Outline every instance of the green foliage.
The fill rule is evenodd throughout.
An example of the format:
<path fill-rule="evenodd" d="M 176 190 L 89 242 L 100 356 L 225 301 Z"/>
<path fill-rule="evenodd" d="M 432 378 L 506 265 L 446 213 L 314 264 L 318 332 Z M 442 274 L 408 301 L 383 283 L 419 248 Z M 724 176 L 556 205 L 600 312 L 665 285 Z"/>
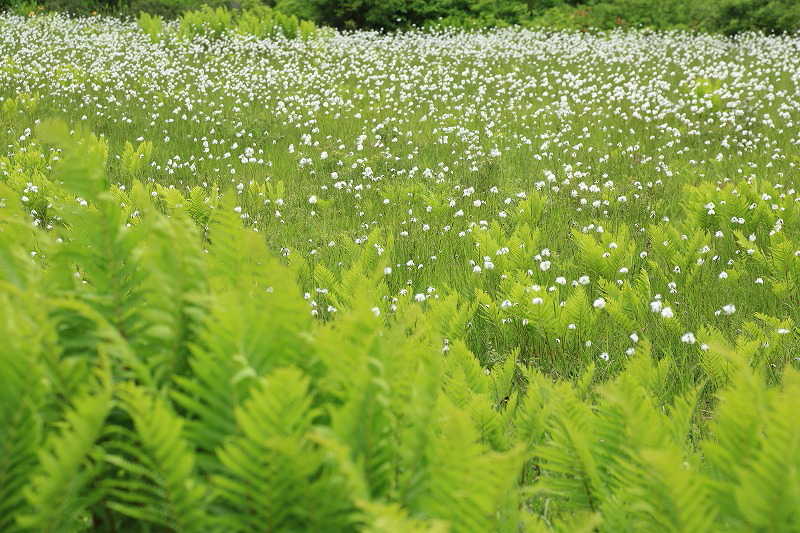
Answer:
<path fill-rule="evenodd" d="M 639 27 L 663 30 L 667 29 L 702 30 L 711 29 L 708 19 L 713 10 L 708 4 L 681 0 L 665 2 L 657 2 L 650 0 L 597 0 L 574 5 L 565 3 L 540 12 L 532 20 L 532 25 L 569 29 L 584 29 L 592 28 L 606 30 L 618 28 Z"/>
<path fill-rule="evenodd" d="M 228 29 L 262 38 L 274 35 L 277 30 L 289 38 L 299 36 L 306 38 L 318 32 L 317 26 L 328 26 L 346 30 L 365 29 L 392 30 L 420 27 L 451 27 L 470 30 L 514 25 L 563 29 L 600 30 L 641 27 L 659 30 L 673 29 L 716 32 L 732 35 L 750 31 L 762 31 L 768 33 L 791 33 L 800 29 L 800 6 L 795 0 L 715 0 L 700 3 L 689 0 L 586 0 L 582 2 L 571 0 L 350 0 L 346 2 L 335 0 L 245 0 L 241 2 L 220 0 L 16 0 L 0 0 L 0 7 L 22 16 L 33 16 L 49 11 L 88 15 L 100 12 L 133 15 L 142 29 L 154 42 L 163 37 L 162 19 L 182 19 L 180 36 L 209 35 L 216 39 Z"/>
<path fill-rule="evenodd" d="M 688 0 L 661 2 L 654 0 L 590 0 L 583 2 L 556 0 L 525 1 L 521 0 L 422 0 L 400 1 L 355 0 L 347 2 L 328 0 L 312 0 L 305 2 L 283 0 L 269 4 L 284 12 L 323 24 L 345 29 L 400 29 L 412 26 L 449 26 L 467 29 L 514 25 L 575 29 L 612 29 L 620 27 L 644 27 L 656 29 L 674 29 L 718 31 L 730 34 L 747 31 L 790 32 L 800 29 L 800 7 L 793 0 L 719 0 L 699 3 Z"/>
<path fill-rule="evenodd" d="M 163 17 L 160 15 L 152 15 L 149 13 L 141 12 L 137 22 L 138 25 L 145 34 L 150 38 L 151 42 L 157 42 L 160 40 L 160 36 L 163 30 Z M 131 146 L 130 151 L 133 152 L 133 146 L 129 144 L 125 146 Z"/>
<path fill-rule="evenodd" d="M 45 444 L 39 451 L 39 467 L 30 471 L 30 478 L 23 492 L 30 506 L 29 514 L 20 514 L 16 517 L 21 527 L 38 531 L 77 531 L 89 529 L 88 509 L 104 496 L 104 489 L 95 485 L 94 481 L 102 469 L 103 450 L 98 441 L 102 434 L 106 419 L 112 406 L 110 383 L 95 382 L 72 398 L 72 406 L 64 415 L 60 431 L 51 431 Z"/>
<path fill-rule="evenodd" d="M 200 10 L 182 10 L 175 35 L 181 39 L 190 40 L 200 36 L 217 40 L 230 31 L 245 35 L 252 35 L 260 39 L 273 38 L 280 35 L 288 39 L 300 38 L 306 40 L 319 34 L 318 30 L 314 23 L 308 20 L 300 20 L 294 15 L 286 15 L 274 9 L 261 5 L 255 5 L 242 10 L 230 10 L 224 6 L 213 8 L 205 4 Z M 128 142 L 121 160 L 122 174 L 129 179 L 149 161 L 152 151 L 152 143 L 144 142 L 136 149 Z M 172 27 L 165 27 L 162 16 L 141 12 L 137 21 L 138 26 L 154 43 L 170 37 L 173 31 Z"/>
<path fill-rule="evenodd" d="M 182 435 L 183 420 L 173 413 L 165 399 L 130 382 L 124 382 L 117 387 L 116 394 L 120 408 L 124 410 L 132 423 L 132 429 L 127 425 L 108 425 L 109 440 L 103 443 L 106 453 L 104 460 L 117 470 L 114 477 L 107 479 L 105 485 L 108 491 L 107 508 L 133 519 L 140 524 L 148 523 L 181 532 L 207 531 L 212 521 L 205 508 L 210 491 L 196 476 L 193 452 Z"/>
<path fill-rule="evenodd" d="M 647 322 L 654 282 L 645 270 L 625 286 L 608 280 L 636 259 L 625 228 L 596 235 L 575 231 L 566 241 L 578 250 L 599 288 L 581 284 L 547 291 L 532 288 L 536 273 L 525 269 L 538 234 L 523 224 L 511 232 L 497 224 L 473 232 L 479 249 L 492 251 L 506 241 L 516 248 L 494 258 L 508 276 L 473 285 L 475 298 L 465 299 L 455 290 L 441 298 L 407 297 L 381 309 L 376 303 L 387 287 L 383 256 L 396 245 L 375 228 L 367 239 L 386 246 L 349 247 L 347 268 L 336 271 L 296 258 L 288 268 L 271 253 L 261 233 L 243 227 L 237 207 L 245 188 L 210 199 L 194 188 L 185 192 L 142 183 L 140 161 L 150 158 L 151 144 L 125 145 L 115 168 L 131 186 L 112 186 L 105 171 L 109 145 L 97 136 L 49 120 L 37 128 L 38 141 L 59 148 L 58 157 L 42 165 L 36 147 L 4 163 L 9 169 L 0 188 L 0 305 L 15 312 L 0 314 L 0 380 L 0 525 L 4 531 L 518 531 L 711 531 L 722 530 L 795 531 L 800 524 L 800 428 L 791 422 L 800 405 L 800 373 L 788 366 L 775 330 L 791 328 L 791 321 L 760 314 L 740 324 L 735 339 L 710 325 L 696 330 L 706 344 L 684 354 L 655 353 L 643 331 L 628 359 L 614 368 L 581 356 L 568 335 L 595 334 L 599 323 L 625 337 L 637 323 Z M 788 289 L 796 289 L 797 259 L 788 237 L 778 232 L 760 247 L 738 234 L 754 261 Z M 655 223 L 644 232 L 655 244 L 647 261 L 681 265 L 681 274 L 693 280 L 687 252 L 705 244 L 708 235 L 680 238 L 670 226 Z M 481 361 L 469 348 L 475 326 L 494 335 L 512 312 L 526 323 L 512 341 Z M 30 213 L 15 198 L 31 176 L 57 224 L 47 230 L 29 223 Z M 313 321 L 299 285 L 310 277 L 337 311 Z M 700 225 L 704 189 L 686 188 L 686 208 Z M 537 221 L 546 205 L 534 194 L 523 205 L 523 220 Z M 680 313 L 666 325 L 648 325 L 652 336 L 682 334 Z M 288 192 L 280 184 L 253 188 L 276 201 Z M 592 306 L 590 290 L 600 291 L 609 303 Z"/>
<path fill-rule="evenodd" d="M 354 526 L 355 518 L 352 498 L 357 495 L 335 459 L 331 459 L 325 440 L 321 440 L 314 434 L 312 422 L 322 414 L 313 407 L 314 401 L 309 378 L 296 368 L 284 367 L 274 371 L 254 386 L 253 395 L 235 412 L 241 435 L 229 439 L 217 452 L 224 472 L 211 479 L 227 511 L 224 520 L 230 529 L 239 531 L 348 530 Z"/>
<path fill-rule="evenodd" d="M 187 11 L 180 16 L 179 36 L 186 39 L 191 39 L 200 35 L 205 35 L 212 39 L 219 39 L 228 29 L 232 27 L 233 15 L 229 10 L 223 7 L 212 8 L 206 5 L 202 9 L 194 11 Z"/>
<path fill-rule="evenodd" d="M 216 1 L 192 0 L 126 0 L 122 0 L 117 7 L 122 13 L 128 13 L 136 17 L 140 17 L 142 13 L 146 13 L 154 17 L 160 17 L 171 20 L 175 19 L 185 12 L 200 9 L 207 5 L 215 7 L 220 7 L 222 2 Z M 112 3 L 111 7 L 113 12 L 114 8 Z M 145 29 L 145 33 L 151 33 Z"/>
<path fill-rule="evenodd" d="M 307 39 L 316 33 L 316 28 L 313 22 L 306 20 L 300 20 L 294 15 L 286 15 L 279 11 L 265 6 L 256 6 L 238 13 L 236 21 L 236 31 L 241 34 L 248 35 L 253 35 L 259 38 L 273 37 L 280 34 L 290 39 L 298 37 Z"/>
<path fill-rule="evenodd" d="M 530 12 L 530 3 L 522 0 L 502 0 L 498 1 L 478 0 L 413 0 L 409 1 L 397 0 L 386 1 L 374 0 L 356 0 L 348 2 L 339 2 L 331 0 L 311 0 L 306 3 L 302 14 L 317 22 L 347 29 L 363 28 L 388 30 L 407 27 L 413 24 L 419 26 L 440 24 L 463 27 L 483 27 L 497 25 L 521 24 L 525 22 Z M 283 1 L 278 3 L 277 7 L 293 14 L 297 8 L 295 3 Z"/>
<path fill-rule="evenodd" d="M 18 0 L 11 2 L 4 2 L 0 3 L 0 6 L 5 7 L 12 13 L 21 16 L 35 16 L 40 10 L 40 5 L 34 0 Z"/>
<path fill-rule="evenodd" d="M 719 0 L 713 15 L 713 27 L 728 35 L 746 31 L 785 32 L 794 32 L 800 28 L 800 4 L 792 0 Z"/>

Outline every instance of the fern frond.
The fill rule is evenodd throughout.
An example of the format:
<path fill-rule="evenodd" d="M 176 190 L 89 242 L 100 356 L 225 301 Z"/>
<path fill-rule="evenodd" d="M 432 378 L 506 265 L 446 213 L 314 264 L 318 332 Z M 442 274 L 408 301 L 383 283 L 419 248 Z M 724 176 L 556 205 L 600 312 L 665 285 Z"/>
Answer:
<path fill-rule="evenodd" d="M 513 447 L 513 441 L 507 419 L 493 407 L 488 397 L 484 395 L 472 397 L 470 402 L 466 407 L 479 436 L 478 440 L 483 445 L 497 451 L 507 451 Z"/>
<path fill-rule="evenodd" d="M 175 214 L 169 220 L 154 213 L 150 224 L 142 266 L 148 273 L 142 288 L 146 298 L 146 303 L 137 317 L 141 322 L 136 326 L 140 333 L 132 342 L 135 349 L 146 356 L 156 384 L 164 384 L 174 374 L 185 374 L 188 367 L 189 345 L 196 341 L 198 332 L 208 315 L 208 290 L 205 267 L 200 247 L 200 236 L 193 223 L 182 214 Z"/>
<path fill-rule="evenodd" d="M 141 387 L 126 382 L 117 388 L 117 396 L 121 406 L 133 420 L 134 431 L 115 431 L 111 436 L 111 441 L 103 445 L 107 451 L 105 460 L 126 474 L 120 474 L 106 482 L 109 494 L 108 508 L 142 522 L 148 522 L 178 532 L 209 531 L 210 519 L 204 508 L 208 498 L 208 490 L 194 474 L 194 455 L 182 436 L 182 421 L 169 408 L 164 399 L 147 392 Z"/>
<path fill-rule="evenodd" d="M 33 475 L 23 493 L 32 509 L 30 513 L 18 517 L 18 523 L 23 527 L 43 532 L 71 532 L 76 530 L 82 515 L 89 507 L 103 496 L 103 490 L 90 483 L 102 468 L 102 450 L 97 443 L 103 432 L 105 421 L 112 406 L 110 387 L 106 384 L 95 383 L 88 390 L 74 398 L 71 408 L 66 412 L 61 431 L 49 438 L 45 449 L 39 453 L 39 471 Z"/>
<path fill-rule="evenodd" d="M 597 242 L 594 236 L 583 233 L 577 230 L 573 230 L 572 235 L 576 245 L 580 251 L 580 256 L 582 264 L 593 277 L 611 279 L 615 272 L 603 256 L 606 250 L 601 243 Z"/>
<path fill-rule="evenodd" d="M 34 228 L 19 202 L 12 200 L 20 196 L 0 181 L 0 226 L 0 277 L 0 281 L 5 281 L 21 289 L 28 286 L 31 279 L 36 273 L 36 265 L 31 262 L 30 251 L 36 248 L 35 244 L 38 239 Z"/>
<path fill-rule="evenodd" d="M 275 371 L 261 380 L 249 399 L 236 412 L 236 418 L 242 434 L 227 441 L 218 451 L 219 459 L 225 470 L 212 477 L 212 481 L 240 531 L 292 531 L 325 529 L 346 532 L 354 519 L 353 508 L 340 478 L 326 468 L 326 453 L 312 442 L 308 437 L 312 421 L 317 415 L 312 406 L 310 380 L 296 368 L 286 367 Z"/>
<path fill-rule="evenodd" d="M 739 471 L 739 484 L 734 490 L 737 504 L 748 525 L 754 529 L 766 531 L 793 531 L 800 528 L 800 488 L 800 429 L 794 420 L 800 408 L 800 375 L 791 369 L 786 377 L 786 388 L 772 400 L 768 416 L 763 421 L 763 432 L 758 432 L 759 450 Z"/>
<path fill-rule="evenodd" d="M 395 435 L 397 423 L 395 415 L 391 409 L 391 389 L 383 372 L 383 367 L 378 360 L 372 359 L 369 363 L 369 371 L 362 373 L 360 383 L 353 384 L 343 405 L 331 413 L 331 428 L 343 441 L 350 444 L 352 455 L 361 467 L 373 498 L 386 497 L 395 487 L 395 466 L 397 462 L 397 455 Z"/>
<path fill-rule="evenodd" d="M 276 367 L 295 362 L 309 365 L 311 352 L 308 336 L 303 334 L 309 329 L 310 318 L 303 306 L 299 294 L 293 298 L 281 292 L 288 289 L 284 284 L 280 292 L 244 296 L 234 293 L 221 295 L 215 300 L 211 314 L 199 331 L 196 343 L 190 345 L 189 365 L 191 370 L 187 376 L 176 376 L 177 389 L 172 392 L 174 398 L 188 413 L 187 437 L 204 452 L 210 453 L 221 444 L 225 436 L 236 432 L 233 410 L 245 400 L 254 381 Z"/>
<path fill-rule="evenodd" d="M 40 124 L 36 129 L 37 137 L 44 143 L 55 145 L 62 150 L 61 164 L 55 169 L 55 179 L 63 184 L 69 192 L 77 197 L 82 197 L 89 201 L 100 201 L 111 198 L 109 190 L 110 183 L 105 172 L 105 165 L 108 153 L 108 146 L 106 142 L 99 139 L 93 135 L 81 135 L 80 131 L 72 135 L 66 123 L 59 120 L 49 120 Z"/>
<path fill-rule="evenodd" d="M 468 323 L 473 317 L 478 306 L 477 300 L 468 303 L 460 299 L 458 293 L 454 292 L 442 298 L 433 301 L 429 304 L 429 308 L 426 313 L 430 317 L 429 322 L 437 327 L 442 337 L 451 340 L 463 338 L 466 332 Z"/>
<path fill-rule="evenodd" d="M 552 401 L 554 384 L 538 370 L 529 368 L 526 372 L 527 389 L 516 418 L 517 442 L 526 446 L 528 451 L 537 450 L 539 445 L 543 445 L 545 441 L 550 418 L 555 413 L 556 403 Z"/>
<path fill-rule="evenodd" d="M 399 505 L 393 504 L 366 501 L 358 503 L 365 516 L 363 521 L 367 522 L 362 531 L 366 533 L 394 533 L 398 532 L 411 533 L 448 533 L 450 530 L 446 522 L 439 520 L 428 520 L 412 517 Z"/>
<path fill-rule="evenodd" d="M 523 455 L 519 448 L 506 452 L 488 452 L 479 442 L 479 436 L 468 413 L 445 400 L 435 407 L 441 415 L 435 438 L 431 440 L 426 450 L 427 466 L 424 472 L 424 489 L 409 504 L 411 510 L 422 513 L 426 516 L 448 521 L 452 532 L 497 531 L 508 530 L 509 524 L 517 524 L 518 507 L 515 488 L 522 467 Z"/>
<path fill-rule="evenodd" d="M 331 431 L 342 441 L 349 444 L 351 459 L 358 465 L 372 498 L 386 497 L 396 490 L 399 455 L 397 434 L 399 413 L 403 411 L 402 400 L 394 395 L 411 393 L 410 373 L 414 373 L 413 352 L 409 347 L 399 348 L 404 343 L 396 342 L 399 353 L 394 352 L 382 342 L 382 321 L 369 310 L 372 284 L 363 284 L 350 297 L 354 307 L 350 314 L 342 319 L 325 325 L 318 333 L 315 344 L 319 365 L 313 370 L 321 375 L 318 383 L 320 393 L 331 403 L 330 418 Z"/>
<path fill-rule="evenodd" d="M 489 382 L 486 378 L 485 372 L 478 361 L 461 340 L 451 343 L 444 365 L 444 371 L 443 388 L 445 392 L 456 405 L 463 406 L 467 404 L 472 396 L 476 394 L 487 394 Z"/>
<path fill-rule="evenodd" d="M 217 210 L 210 231 L 209 259 L 207 269 L 211 294 L 211 312 L 196 332 L 196 341 L 190 344 L 189 374 L 176 377 L 177 389 L 172 392 L 174 400 L 188 413 L 187 437 L 205 455 L 197 459 L 205 469 L 207 459 L 215 463 L 214 452 L 226 435 L 237 433 L 233 410 L 247 398 L 252 384 L 272 369 L 289 364 L 312 365 L 308 331 L 312 320 L 291 273 L 271 257 L 262 238 L 254 232 L 243 230 L 237 218 L 223 212 L 230 203 L 227 199 Z"/>
<path fill-rule="evenodd" d="M 42 325 L 35 322 L 25 308 L 3 291 L 0 286 L 0 309 L 16 309 L 16 313 L 5 313 L 0 319 L 0 336 L 5 344 L 0 352 L 0 438 L 0 531 L 11 532 L 18 530 L 14 515 L 25 509 L 26 503 L 22 490 L 36 469 L 37 463 L 36 451 L 41 443 L 43 420 L 41 410 L 45 388 L 42 382 L 43 369 L 37 360 L 38 348 L 34 328 Z"/>
<path fill-rule="evenodd" d="M 635 452 L 631 460 L 620 463 L 615 473 L 620 488 L 604 507 L 605 523 L 609 531 L 618 531 L 624 528 L 637 531 L 698 532 L 713 531 L 717 512 L 711 502 L 705 481 L 701 474 L 685 466 L 680 448 L 676 446 L 667 446 L 660 449 L 644 448 Z"/>
<path fill-rule="evenodd" d="M 37 129 L 39 136 L 46 142 L 62 147 L 63 156 L 55 172 L 67 190 L 86 199 L 83 207 L 76 202 L 68 202 L 60 206 L 59 213 L 69 228 L 69 236 L 57 250 L 58 260 L 65 264 L 73 262 L 84 282 L 75 285 L 70 292 L 71 296 L 87 303 L 118 331 L 122 338 L 134 338 L 141 333 L 139 313 L 145 298 L 141 286 L 145 276 L 140 264 L 139 236 L 137 230 L 127 226 L 125 216 L 112 194 L 104 170 L 108 147 L 106 143 L 93 136 L 71 136 L 63 122 L 47 122 Z M 67 328 L 61 329 L 63 335 L 77 334 L 79 326 L 73 329 Z M 67 325 L 75 320 L 63 317 Z M 70 340 L 64 337 L 64 344 L 69 345 Z"/>
<path fill-rule="evenodd" d="M 411 500 L 424 489 L 424 478 L 419 475 L 426 463 L 425 450 L 434 436 L 431 428 L 436 425 L 437 414 L 433 408 L 442 393 L 443 365 L 438 335 L 428 329 L 424 314 L 418 306 L 412 306 L 404 320 L 383 331 L 384 346 L 381 356 L 386 370 L 385 375 L 392 389 L 391 408 L 397 420 L 396 441 L 398 466 L 395 474 L 397 479 L 397 493 L 396 500 L 404 503 Z M 414 335 L 408 336 L 406 331 L 414 331 Z"/>
<path fill-rule="evenodd" d="M 703 448 L 710 476 L 716 481 L 714 486 L 716 500 L 726 520 L 735 522 L 743 519 L 734 497 L 734 487 L 739 484 L 741 473 L 737 466 L 754 461 L 760 452 L 759 437 L 762 423 L 768 410 L 768 400 L 761 384 L 750 369 L 742 368 L 735 374 L 729 387 L 718 394 L 719 399 L 716 416 L 710 427 L 715 439 L 704 442 Z"/>
<path fill-rule="evenodd" d="M 82 374 L 85 378 L 89 364 L 108 356 L 113 363 L 112 372 L 120 379 L 134 379 L 146 385 L 154 385 L 148 364 L 132 350 L 130 345 L 114 325 L 109 322 L 104 315 L 89 304 L 77 299 L 69 298 L 59 298 L 51 302 L 53 318 L 59 331 L 59 345 L 69 347 L 71 343 L 80 348 L 90 348 L 81 354 L 73 354 L 68 359 L 66 350 L 60 359 L 51 360 L 50 364 L 56 372 L 66 371 L 72 373 L 76 366 L 83 366 Z M 79 325 L 80 329 L 63 331 L 61 329 L 65 323 L 69 325 Z M 60 379 L 66 383 L 73 382 L 69 379 Z M 87 353 L 93 356 L 87 358 Z"/>
<path fill-rule="evenodd" d="M 565 504 L 573 508 L 597 512 L 607 489 L 598 461 L 600 454 L 598 449 L 599 439 L 597 423 L 589 405 L 584 403 L 574 395 L 566 384 L 555 390 L 557 410 L 548 425 L 550 439 L 535 450 L 536 456 L 542 461 L 541 466 L 543 474 L 538 481 L 538 489 L 543 492 L 555 495 L 565 500 Z"/>
<path fill-rule="evenodd" d="M 590 334 L 595 318 L 585 290 L 582 286 L 575 287 L 567 298 L 565 304 L 560 310 L 560 317 L 559 330 L 563 333 L 567 332 L 569 324 L 574 324 L 579 331 Z"/>

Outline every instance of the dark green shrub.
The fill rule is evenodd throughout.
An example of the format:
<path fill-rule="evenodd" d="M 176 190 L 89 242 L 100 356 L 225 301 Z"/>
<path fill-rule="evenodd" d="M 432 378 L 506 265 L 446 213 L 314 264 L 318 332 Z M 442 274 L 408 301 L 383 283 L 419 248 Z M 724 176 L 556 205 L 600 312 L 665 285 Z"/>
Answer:
<path fill-rule="evenodd" d="M 173 19 L 177 18 L 182 14 L 188 11 L 201 9 L 205 5 L 212 7 L 220 7 L 227 3 L 220 0 L 129 0 L 127 4 L 120 7 L 123 12 L 131 14 L 135 16 L 142 12 L 161 16 L 167 19 Z"/>
<path fill-rule="evenodd" d="M 712 28 L 728 35 L 748 31 L 764 31 L 769 33 L 792 32 L 800 30 L 800 3 L 796 0 L 723 0 L 716 6 L 712 20 Z"/>
<path fill-rule="evenodd" d="M 677 0 L 669 2 L 654 2 L 650 0 L 612 0 L 590 2 L 586 4 L 571 6 L 565 4 L 549 9 L 533 20 L 536 25 L 560 28 L 570 28 L 581 29 L 585 28 L 612 29 L 620 27 L 644 27 L 661 30 L 666 29 L 702 29 L 706 27 L 708 16 L 708 7 L 685 0 Z"/>
<path fill-rule="evenodd" d="M 100 0 L 41 0 L 41 6 L 47 11 L 63 12 L 78 15 L 87 15 L 99 12 L 105 10 L 109 4 Z"/>

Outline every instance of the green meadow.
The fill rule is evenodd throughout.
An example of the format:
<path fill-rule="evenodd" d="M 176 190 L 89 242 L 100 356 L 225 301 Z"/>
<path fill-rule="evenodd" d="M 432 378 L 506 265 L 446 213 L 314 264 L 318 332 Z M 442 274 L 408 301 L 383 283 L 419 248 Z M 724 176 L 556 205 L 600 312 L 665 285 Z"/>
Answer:
<path fill-rule="evenodd" d="M 265 11 L 204 10 L 179 20 L 0 14 L 0 531 L 70 532 L 359 531 L 379 532 L 710 531 L 790 532 L 800 530 L 800 367 L 798 329 L 800 290 L 800 39 L 751 33 L 730 37 L 676 31 L 422 30 L 388 33 L 331 30 Z"/>

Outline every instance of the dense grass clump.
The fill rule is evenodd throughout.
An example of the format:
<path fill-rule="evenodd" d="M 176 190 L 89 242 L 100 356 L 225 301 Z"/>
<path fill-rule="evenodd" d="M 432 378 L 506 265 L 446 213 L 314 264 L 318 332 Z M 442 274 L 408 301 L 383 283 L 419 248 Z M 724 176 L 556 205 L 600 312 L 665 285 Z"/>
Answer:
<path fill-rule="evenodd" d="M 251 31 L 259 24 L 205 24 L 228 15 L 208 9 L 180 22 L 54 16 L 0 17 L 0 309 L 0 531 L 639 531 L 798 530 L 800 427 L 792 423 L 800 398 L 797 322 L 800 293 L 800 198 L 795 181 L 800 163 L 798 39 L 746 33 L 734 39 L 679 32 L 438 31 L 391 34 L 325 31 L 258 11 L 275 23 L 264 35 Z"/>

